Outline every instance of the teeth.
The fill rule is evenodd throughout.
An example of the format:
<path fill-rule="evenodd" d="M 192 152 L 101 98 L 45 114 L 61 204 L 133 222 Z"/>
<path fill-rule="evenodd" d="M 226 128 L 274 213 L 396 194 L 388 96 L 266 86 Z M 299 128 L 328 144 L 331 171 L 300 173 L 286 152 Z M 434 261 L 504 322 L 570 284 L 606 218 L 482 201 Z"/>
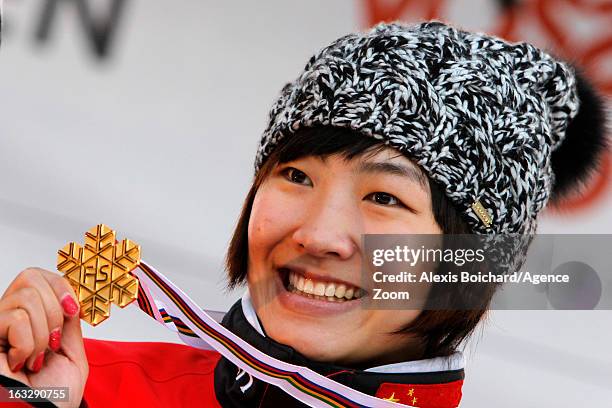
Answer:
<path fill-rule="evenodd" d="M 314 285 L 313 284 L 312 280 L 306 278 L 303 291 L 308 294 L 313 294 Z"/>
<path fill-rule="evenodd" d="M 344 296 L 347 300 L 350 300 L 353 296 L 354 291 L 353 288 L 348 288 L 345 293 Z"/>
<path fill-rule="evenodd" d="M 333 302 L 341 302 L 347 300 L 355 299 L 361 297 L 361 290 L 353 287 L 347 287 L 347 285 L 328 282 L 322 282 L 307 278 L 292 271 L 289 271 L 289 290 L 294 293 L 302 294 L 308 297 L 320 300 L 325 300 Z"/>

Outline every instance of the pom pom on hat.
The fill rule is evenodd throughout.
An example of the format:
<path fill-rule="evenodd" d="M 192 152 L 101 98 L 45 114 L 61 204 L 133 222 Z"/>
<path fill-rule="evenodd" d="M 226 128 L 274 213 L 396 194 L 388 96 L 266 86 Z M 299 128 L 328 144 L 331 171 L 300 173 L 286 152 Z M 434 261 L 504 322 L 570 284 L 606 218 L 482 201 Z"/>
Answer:
<path fill-rule="evenodd" d="M 580 106 L 577 114 L 569 123 L 560 146 L 553 151 L 551 157 L 551 164 L 555 179 L 551 195 L 551 201 L 557 203 L 580 188 L 589 178 L 599 165 L 601 157 L 610 147 L 610 142 L 607 138 L 607 133 L 605 117 L 605 105 L 604 100 L 578 69 L 575 74 L 577 92 Z"/>

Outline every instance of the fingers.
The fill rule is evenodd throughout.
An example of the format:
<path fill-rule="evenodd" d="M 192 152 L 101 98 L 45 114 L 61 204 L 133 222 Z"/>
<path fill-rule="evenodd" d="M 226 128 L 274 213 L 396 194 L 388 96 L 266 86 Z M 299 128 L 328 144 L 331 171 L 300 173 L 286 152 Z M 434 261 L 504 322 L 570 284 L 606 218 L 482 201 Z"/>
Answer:
<path fill-rule="evenodd" d="M 59 301 L 65 316 L 71 318 L 79 315 L 79 303 L 76 299 L 76 294 L 66 279 L 56 273 L 50 272 L 43 269 L 39 269 L 40 274 L 47 282 L 51 288 L 57 300 Z"/>
<path fill-rule="evenodd" d="M 7 290 L 0 301 L 0 312 L 12 311 L 19 318 L 14 326 L 6 322 L 6 318 L 2 319 L 5 333 L 0 332 L 0 338 L 7 339 L 11 349 L 9 353 L 10 364 L 18 364 L 17 360 L 24 361 L 26 367 L 34 372 L 39 371 L 43 363 L 45 350 L 49 347 L 52 351 L 59 351 L 66 339 L 64 334 L 66 323 L 73 320 L 78 328 L 78 332 L 72 324 L 70 344 L 74 344 L 72 354 L 78 357 L 84 357 L 80 324 L 78 317 L 79 310 L 72 287 L 61 275 L 37 268 L 29 268 L 20 273 Z M 29 325 L 29 331 L 24 329 L 22 325 Z M 29 350 L 31 354 L 24 356 L 23 353 Z M 26 320 L 23 315 L 27 316 Z"/>
<path fill-rule="evenodd" d="M 76 363 L 81 371 L 82 378 L 86 379 L 87 377 L 89 368 L 85 351 L 81 327 L 80 319 L 75 318 L 65 320 L 62 338 L 62 349 L 64 353 L 68 358 Z"/>
<path fill-rule="evenodd" d="M 8 363 L 10 368 L 15 372 L 23 367 L 27 359 L 33 354 L 35 347 L 34 339 L 28 313 L 24 310 L 20 308 L 0 312 L 0 338 L 6 339 L 7 347 L 11 347 L 8 356 Z"/>
<path fill-rule="evenodd" d="M 40 268 L 28 268 L 22 272 L 14 282 L 16 287 L 25 286 L 34 286 L 46 295 L 44 299 L 48 301 L 44 304 L 48 306 L 50 311 L 55 312 L 59 310 L 63 312 L 64 316 L 71 318 L 78 315 L 79 308 L 75 292 L 67 280 L 63 278 L 60 274 L 51 272 Z M 47 291 L 50 287 L 51 291 Z"/>
<path fill-rule="evenodd" d="M 33 344 L 33 350 L 25 365 L 31 370 L 35 372 L 39 371 L 42 363 L 42 358 L 49 342 L 49 330 L 44 306 L 38 290 L 31 287 L 26 287 L 18 290 L 6 298 L 0 306 L 0 311 L 8 310 L 16 313 L 18 325 L 25 324 L 29 324 L 31 328 L 31 333 Z M 11 342 L 10 336 L 8 339 L 12 348 L 16 343 Z M 19 336 L 14 341 L 24 341 Z M 27 318 L 23 317 L 23 312 L 25 312 Z"/>
<path fill-rule="evenodd" d="M 62 340 L 62 350 L 67 357 L 78 365 L 84 378 L 87 378 L 89 368 L 84 347 L 80 318 L 80 308 L 73 288 L 63 277 L 57 274 L 41 269 L 41 274 L 50 285 L 57 299 L 59 299 L 65 317 L 61 336 Z"/>
<path fill-rule="evenodd" d="M 57 299 L 59 299 L 65 317 L 61 336 L 62 340 L 62 349 L 65 355 L 80 366 L 85 378 L 87 377 L 88 367 L 86 355 L 83 340 L 79 314 L 80 310 L 74 290 L 67 280 L 58 274 L 40 269 L 41 276 L 44 277 L 52 289 Z"/>
<path fill-rule="evenodd" d="M 49 333 L 62 327 L 64 318 L 62 308 L 59 303 L 51 284 L 42 274 L 43 270 L 29 269 L 22 272 L 16 280 L 21 284 L 15 285 L 15 291 L 26 289 L 32 289 L 36 290 L 43 304 L 47 320 Z"/>

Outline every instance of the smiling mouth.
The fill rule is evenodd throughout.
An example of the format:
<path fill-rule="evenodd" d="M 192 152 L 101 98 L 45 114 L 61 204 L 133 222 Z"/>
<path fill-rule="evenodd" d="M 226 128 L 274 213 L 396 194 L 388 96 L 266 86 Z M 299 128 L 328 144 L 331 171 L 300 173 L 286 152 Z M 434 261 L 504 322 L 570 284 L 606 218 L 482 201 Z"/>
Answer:
<path fill-rule="evenodd" d="M 361 289 L 354 286 L 336 282 L 332 282 L 318 279 L 308 278 L 296 271 L 291 270 L 287 268 L 279 268 L 278 271 L 279 272 L 285 289 L 290 292 L 298 295 L 318 300 L 332 302 L 346 302 L 356 300 L 362 297 L 366 293 Z"/>

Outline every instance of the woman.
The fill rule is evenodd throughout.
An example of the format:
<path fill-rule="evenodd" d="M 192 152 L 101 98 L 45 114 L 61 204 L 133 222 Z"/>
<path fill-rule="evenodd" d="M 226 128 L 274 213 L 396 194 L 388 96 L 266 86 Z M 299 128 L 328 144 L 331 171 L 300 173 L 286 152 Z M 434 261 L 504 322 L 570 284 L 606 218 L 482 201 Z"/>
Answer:
<path fill-rule="evenodd" d="M 418 25 L 381 24 L 367 33 L 343 36 L 313 56 L 297 80 L 285 86 L 273 108 L 256 156 L 254 180 L 228 251 L 227 264 L 230 288 L 247 282 L 249 292 L 225 314 L 223 325 L 262 351 L 278 359 L 306 367 L 364 393 L 400 403 L 422 407 L 454 407 L 459 404 L 464 373 L 460 346 L 484 315 L 494 288 L 480 294 L 483 307 L 471 310 L 379 310 L 361 308 L 360 270 L 365 255 L 361 239 L 362 234 L 534 234 L 539 212 L 551 198 L 558 199 L 588 177 L 604 147 L 602 101 L 571 67 L 528 44 L 509 44 L 497 38 L 461 31 L 435 21 Z M 162 343 L 129 343 L 82 339 L 73 291 L 56 273 L 30 268 L 18 275 L 0 299 L 0 337 L 5 347 L 0 362 L 3 385 L 69 386 L 71 400 L 66 406 L 146 405 L 257 406 L 304 406 L 279 389 L 249 376 L 215 352 Z"/>

